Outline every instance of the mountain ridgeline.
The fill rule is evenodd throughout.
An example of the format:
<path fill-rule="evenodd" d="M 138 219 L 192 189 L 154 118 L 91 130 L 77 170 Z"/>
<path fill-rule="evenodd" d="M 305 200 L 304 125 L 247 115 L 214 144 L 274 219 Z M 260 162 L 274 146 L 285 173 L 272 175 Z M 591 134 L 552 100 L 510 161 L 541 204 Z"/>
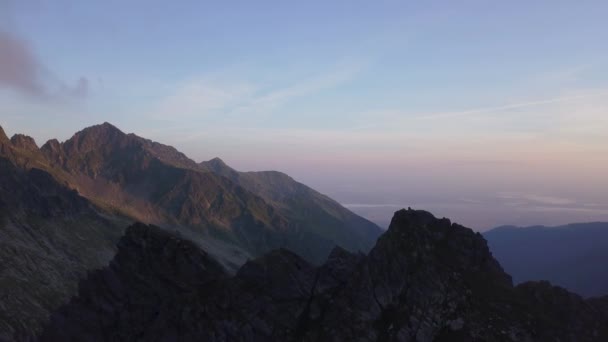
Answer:
<path fill-rule="evenodd" d="M 406 341 L 604 341 L 608 339 L 608 297 L 588 301 L 546 282 L 526 283 L 513 288 L 511 279 L 492 256 L 484 239 L 478 233 L 425 212 L 408 209 L 396 212 L 389 229 L 368 254 L 352 253 L 337 246 L 323 265 L 316 267 L 287 249 L 276 250 L 246 263 L 232 277 L 208 254 L 191 242 L 155 227 L 138 224 L 131 226 L 119 243 L 118 253 L 108 267 L 91 273 L 81 284 L 78 296 L 55 312 L 40 337 L 41 341 Z"/>
<path fill-rule="evenodd" d="M 140 221 L 173 228 L 179 226 L 201 231 L 210 236 L 240 247 L 249 255 L 257 255 L 279 247 L 288 247 L 314 262 L 321 263 L 335 244 L 354 251 L 370 249 L 381 231 L 377 226 L 345 209 L 336 202 L 279 172 L 238 173 L 222 163 L 223 168 L 206 167 L 212 162 L 198 164 L 173 148 L 130 134 L 125 134 L 111 124 L 106 123 L 82 130 L 63 143 L 51 140 L 38 149 L 32 139 L 16 136 L 14 147 L 23 146 L 29 153 L 23 166 L 42 168 L 100 208 Z M 233 172 L 236 176 L 229 175 L 226 170 Z"/>
<path fill-rule="evenodd" d="M 31 137 L 18 134 L 9 139 L 0 127 L 0 245 L 0 260 L 6 269 L 0 275 L 0 292 L 6 295 L 0 306 L 0 339 L 36 332 L 52 310 L 75 294 L 77 284 L 87 271 L 105 266 L 116 252 L 116 245 L 126 226 L 136 221 L 154 224 L 166 230 L 178 233 L 207 251 L 229 272 L 234 272 L 248 260 L 279 248 L 289 248 L 314 264 L 321 264 L 336 245 L 354 252 L 368 252 L 382 231 L 374 224 L 354 214 L 330 199 L 278 172 L 256 173 L 265 176 L 257 178 L 232 178 L 193 161 L 172 147 L 123 132 L 110 124 L 105 123 L 82 130 L 63 143 L 53 139 L 39 147 Z"/>
<path fill-rule="evenodd" d="M 365 251 L 371 248 L 370 242 L 375 242 L 378 236 L 377 226 L 373 225 L 367 220 L 347 210 L 334 200 L 294 180 L 286 174 L 274 171 L 252 172 L 238 172 L 227 165 L 218 157 L 209 161 L 200 163 L 201 167 L 229 179 L 263 198 L 267 202 L 277 208 L 281 214 L 297 222 L 301 225 L 300 229 L 328 238 L 334 241 L 340 241 L 342 247 L 352 251 Z"/>
<path fill-rule="evenodd" d="M 423 211 L 409 209 L 396 212 L 387 232 L 347 210 L 333 200 L 279 172 L 237 172 L 218 159 L 197 163 L 173 148 L 127 133 L 107 123 L 84 129 L 63 143 L 53 139 L 39 147 L 32 138 L 18 134 L 9 139 L 0 127 L 0 337 L 0 341 L 568 341 L 608 341 L 608 296 L 586 299 L 543 281 L 515 285 L 494 257 L 481 234 Z"/>

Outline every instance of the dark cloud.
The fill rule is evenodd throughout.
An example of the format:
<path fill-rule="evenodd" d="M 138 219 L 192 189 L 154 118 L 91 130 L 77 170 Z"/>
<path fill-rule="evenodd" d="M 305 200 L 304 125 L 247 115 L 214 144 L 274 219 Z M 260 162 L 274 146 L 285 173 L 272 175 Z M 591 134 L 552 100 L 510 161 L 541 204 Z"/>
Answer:
<path fill-rule="evenodd" d="M 41 67 L 37 60 L 31 53 L 28 46 L 13 36 L 5 32 L 0 32 L 0 84 L 35 96 L 44 96 L 45 91 L 44 87 L 39 80 L 41 72 Z"/>
<path fill-rule="evenodd" d="M 89 83 L 87 78 L 81 77 L 74 85 L 70 85 L 60 80 L 52 78 L 48 70 L 32 51 L 28 44 L 17 36 L 5 31 L 0 31 L 0 87 L 11 89 L 18 92 L 34 98 L 43 99 L 82 98 L 86 97 L 89 91 Z"/>

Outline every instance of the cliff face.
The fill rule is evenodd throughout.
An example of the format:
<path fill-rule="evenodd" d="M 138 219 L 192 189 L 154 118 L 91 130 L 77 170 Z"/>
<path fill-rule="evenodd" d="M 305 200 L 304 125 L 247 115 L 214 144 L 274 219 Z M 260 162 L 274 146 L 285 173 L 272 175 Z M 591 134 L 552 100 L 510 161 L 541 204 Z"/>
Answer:
<path fill-rule="evenodd" d="M 601 341 L 608 339 L 608 318 L 603 310 L 605 301 L 587 302 L 577 296 L 544 283 L 530 283 L 514 288 L 510 278 L 492 256 L 483 238 L 469 229 L 435 217 L 425 211 L 403 210 L 395 214 L 390 227 L 367 256 L 335 248 L 323 266 L 313 266 L 297 255 L 284 249 L 277 250 L 244 264 L 235 276 L 230 276 L 207 254 L 188 241 L 154 227 L 137 224 L 129 228 L 119 244 L 119 251 L 109 267 L 92 273 L 80 286 L 79 295 L 55 313 L 41 337 L 42 341 L 71 340 L 112 341 L 156 340 L 255 341 Z"/>

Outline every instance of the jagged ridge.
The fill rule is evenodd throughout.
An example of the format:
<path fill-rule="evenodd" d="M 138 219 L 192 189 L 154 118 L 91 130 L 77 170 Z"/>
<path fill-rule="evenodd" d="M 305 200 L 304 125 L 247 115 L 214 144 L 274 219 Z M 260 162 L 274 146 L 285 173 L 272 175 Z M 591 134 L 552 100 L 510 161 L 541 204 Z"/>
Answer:
<path fill-rule="evenodd" d="M 492 256 L 484 239 L 473 231 L 422 211 L 403 210 L 396 213 L 389 229 L 379 240 L 368 256 L 352 254 L 338 248 L 333 251 L 325 265 L 314 267 L 295 254 L 284 249 L 275 251 L 244 265 L 234 277 L 229 277 L 204 253 L 193 250 L 194 246 L 156 228 L 137 225 L 129 229 L 110 268 L 96 272 L 82 284 L 80 294 L 54 315 L 41 340 L 45 341 L 89 338 L 114 341 L 151 340 L 260 341 L 471 341 L 553 341 L 557 340 L 602 341 L 607 337 L 608 318 L 598 303 L 590 303 L 564 290 L 541 283 L 530 283 L 514 288 L 509 277 Z M 176 269 L 186 269 L 185 276 L 174 273 Z"/>

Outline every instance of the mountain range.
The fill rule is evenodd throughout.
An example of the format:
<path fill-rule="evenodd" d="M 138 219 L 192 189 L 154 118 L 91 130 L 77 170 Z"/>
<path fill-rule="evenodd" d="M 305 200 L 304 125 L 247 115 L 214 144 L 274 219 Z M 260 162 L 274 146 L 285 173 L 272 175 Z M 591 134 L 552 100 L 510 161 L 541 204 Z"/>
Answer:
<path fill-rule="evenodd" d="M 512 275 L 516 283 L 533 280 L 548 280 L 555 284 L 587 297 L 604 295 L 608 293 L 608 268 L 605 263 L 608 259 L 608 223 L 595 222 L 597 223 L 583 223 L 554 227 L 537 226 L 527 227 L 502 226 L 484 233 L 492 251 L 508 273 Z"/>
<path fill-rule="evenodd" d="M 585 298 L 542 280 L 515 285 L 492 254 L 483 235 L 422 210 L 397 210 L 387 232 L 346 209 L 330 198 L 279 172 L 238 172 L 217 158 L 197 163 L 174 148 L 128 133 L 106 123 L 81 130 L 63 143 L 53 139 L 39 147 L 32 138 L 18 133 L 9 139 L 0 127 L 0 341 L 455 341 L 608 341 L 608 297 Z"/>
<path fill-rule="evenodd" d="M 6 270 L 0 274 L 0 287 L 6 298 L 0 307 L 0 336 L 36 330 L 51 310 L 74 295 L 78 281 L 87 271 L 106 265 L 116 252 L 116 244 L 127 226 L 135 221 L 153 224 L 186 237 L 210 253 L 229 272 L 234 272 L 248 260 L 278 248 L 289 248 L 314 264 L 322 263 L 336 244 L 352 252 L 369 251 L 382 230 L 374 224 L 354 214 L 329 198 L 279 172 L 237 173 L 218 159 L 198 164 L 172 147 L 123 132 L 108 122 L 79 131 L 64 143 L 51 139 L 39 148 L 32 137 L 16 133 L 10 140 L 0 127 L 0 231 L 3 247 L 0 251 L 0 259 Z"/>

